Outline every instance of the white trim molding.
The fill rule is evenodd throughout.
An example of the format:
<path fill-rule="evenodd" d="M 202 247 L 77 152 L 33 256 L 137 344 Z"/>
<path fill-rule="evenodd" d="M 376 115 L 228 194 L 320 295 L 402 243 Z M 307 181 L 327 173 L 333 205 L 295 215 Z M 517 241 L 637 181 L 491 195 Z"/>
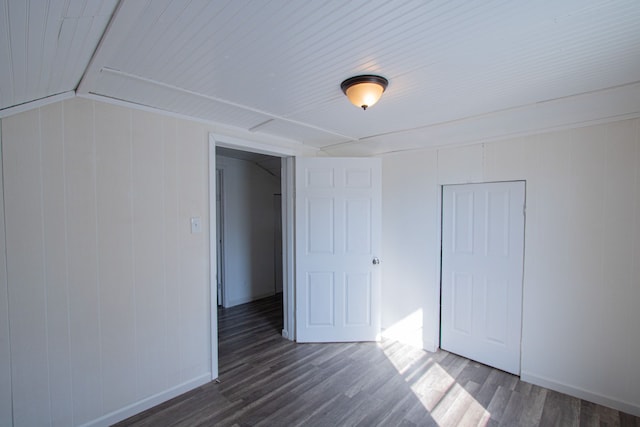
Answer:
<path fill-rule="evenodd" d="M 209 165 L 209 244 L 210 250 L 209 261 L 210 313 L 211 353 L 211 380 L 218 379 L 218 327 L 217 304 L 217 264 L 215 260 L 217 259 L 216 218 L 216 151 L 215 140 L 209 137 L 208 147 Z"/>
<path fill-rule="evenodd" d="M 192 379 L 160 393 L 153 395 L 105 415 L 82 425 L 81 427 L 98 427 L 109 426 L 153 407 L 180 395 L 186 392 L 194 389 L 211 381 L 211 374 L 207 373 L 196 378 Z"/>
<path fill-rule="evenodd" d="M 210 228 L 210 265 L 211 277 L 210 288 L 212 304 L 211 317 L 217 316 L 217 301 L 214 305 L 214 298 L 217 298 L 217 286 L 215 280 L 216 269 L 215 262 L 216 249 L 215 204 L 215 150 L 216 146 L 270 155 L 282 158 L 282 173 L 281 177 L 283 234 L 283 302 L 284 306 L 283 315 L 284 326 L 282 332 L 283 337 L 293 341 L 295 337 L 295 293 L 294 226 L 294 157 L 296 153 L 293 149 L 270 144 L 211 132 L 209 136 L 209 168 Z M 215 325 L 212 318 L 211 322 L 212 328 L 212 371 L 217 372 L 217 318 Z"/>
<path fill-rule="evenodd" d="M 635 404 L 617 399 L 613 397 L 591 392 L 582 388 L 559 382 L 555 380 L 523 370 L 521 372 L 521 380 L 536 385 L 553 390 L 605 406 L 640 417 L 640 406 Z"/>
<path fill-rule="evenodd" d="M 283 308 L 284 318 L 282 334 L 283 337 L 292 341 L 296 341 L 295 294 L 295 219 L 294 215 L 295 197 L 294 187 L 295 157 L 282 158 L 282 188 L 283 254 Z"/>
<path fill-rule="evenodd" d="M 76 96 L 75 91 L 69 91 L 39 99 L 14 106 L 5 108 L 0 110 L 0 119 L 4 118 L 27 111 L 45 106 L 54 103 L 72 98 Z"/>

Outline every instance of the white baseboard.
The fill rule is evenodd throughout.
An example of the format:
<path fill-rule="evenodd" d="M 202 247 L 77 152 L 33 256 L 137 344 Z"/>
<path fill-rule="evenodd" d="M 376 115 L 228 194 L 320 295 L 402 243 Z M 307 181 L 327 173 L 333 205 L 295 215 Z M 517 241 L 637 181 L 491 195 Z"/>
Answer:
<path fill-rule="evenodd" d="M 423 348 L 423 349 L 429 352 L 434 353 L 439 349 L 439 344 L 434 343 L 432 342 L 428 342 L 425 340 L 424 339 Z"/>
<path fill-rule="evenodd" d="M 211 373 L 206 373 L 201 376 L 183 383 L 164 391 L 112 412 L 82 425 L 84 427 L 96 427 L 109 426 L 148 409 L 211 381 Z"/>
<path fill-rule="evenodd" d="M 605 406 L 640 417 L 640 405 L 620 400 L 596 393 L 577 387 L 561 383 L 548 378 L 524 371 L 521 371 L 521 380 L 556 391 L 563 393 L 585 400 Z"/>

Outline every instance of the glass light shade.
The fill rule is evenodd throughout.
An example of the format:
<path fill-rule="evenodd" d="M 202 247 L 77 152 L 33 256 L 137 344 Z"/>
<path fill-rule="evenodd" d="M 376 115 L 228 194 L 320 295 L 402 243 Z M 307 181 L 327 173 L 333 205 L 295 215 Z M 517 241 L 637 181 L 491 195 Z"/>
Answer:
<path fill-rule="evenodd" d="M 375 75 L 361 75 L 359 76 L 352 77 L 342 82 L 341 87 L 343 91 L 352 104 L 365 110 L 376 103 L 377 103 L 388 84 L 388 80 L 383 77 Z"/>
<path fill-rule="evenodd" d="M 360 83 L 349 87 L 346 91 L 346 95 L 350 101 L 352 103 L 356 106 L 365 109 L 375 104 L 381 97 L 384 90 L 382 86 L 376 83 Z"/>

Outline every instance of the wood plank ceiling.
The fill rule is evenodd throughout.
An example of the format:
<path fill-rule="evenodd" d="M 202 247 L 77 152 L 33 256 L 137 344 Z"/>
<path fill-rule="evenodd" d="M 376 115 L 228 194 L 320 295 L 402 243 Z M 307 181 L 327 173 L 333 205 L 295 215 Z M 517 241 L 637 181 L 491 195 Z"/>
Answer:
<path fill-rule="evenodd" d="M 614 118 L 637 117 L 640 113 L 640 2 L 634 0 L 463 1 L 373 0 L 308 2 L 276 0 L 152 0 L 49 0 L 0 0 L 0 109 L 67 91 L 118 99 L 279 138 L 293 140 L 338 155 L 364 155 L 488 139 Z M 343 79 L 362 73 L 382 74 L 391 81 L 380 103 L 365 112 L 350 105 L 338 87 Z"/>
<path fill-rule="evenodd" d="M 35 100 L 74 90 L 78 85 L 115 8 L 117 0 L 82 1 L 60 0 L 51 1 L 25 0 L 0 0 L 0 110 Z"/>

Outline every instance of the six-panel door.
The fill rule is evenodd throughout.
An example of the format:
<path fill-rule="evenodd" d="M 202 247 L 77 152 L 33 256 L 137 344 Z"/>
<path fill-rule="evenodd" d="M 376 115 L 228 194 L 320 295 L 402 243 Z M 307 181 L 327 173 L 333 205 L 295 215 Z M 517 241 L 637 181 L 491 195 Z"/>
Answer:
<path fill-rule="evenodd" d="M 380 241 L 381 183 L 380 160 L 368 158 L 296 158 L 296 307 L 297 341 L 306 342 L 371 341 L 378 339 L 380 328 L 380 267 L 372 262 L 379 255 Z"/>
<path fill-rule="evenodd" d="M 442 278 L 441 311 L 441 348 L 517 375 L 520 373 L 520 357 L 524 232 L 524 212 L 525 190 L 524 182 L 508 182 L 443 186 L 442 211 Z"/>

